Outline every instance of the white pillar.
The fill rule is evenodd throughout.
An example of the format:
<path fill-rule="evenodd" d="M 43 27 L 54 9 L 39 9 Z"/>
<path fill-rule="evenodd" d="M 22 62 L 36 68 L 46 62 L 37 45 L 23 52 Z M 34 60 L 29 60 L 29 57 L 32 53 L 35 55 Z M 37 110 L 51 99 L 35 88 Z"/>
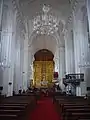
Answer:
<path fill-rule="evenodd" d="M 73 34 L 71 28 L 69 31 L 69 29 L 65 31 L 65 37 L 64 35 L 65 41 L 65 55 L 66 69 L 66 74 L 71 74 L 75 72 L 75 70 L 74 65 L 75 67 L 74 62 L 74 50 L 73 45 L 74 47 L 73 43 L 74 45 L 73 41 L 73 37 L 72 39 Z"/>
<path fill-rule="evenodd" d="M 24 52 L 24 46 L 25 42 L 24 44 L 25 40 L 24 29 L 22 29 L 22 27 L 18 21 L 17 19 L 16 30 L 16 41 L 15 45 L 16 43 L 15 48 L 15 65 L 14 70 L 15 68 L 14 77 L 14 90 L 17 94 L 20 88 L 23 89 L 24 89 L 23 85 L 24 87 L 24 73 L 25 75 L 24 66 L 25 65 L 24 62 L 25 60 L 23 59 L 26 59 L 25 52 L 24 54 L 25 50 Z"/>
<path fill-rule="evenodd" d="M 90 0 L 87 0 L 87 10 L 88 16 L 89 28 L 89 36 L 90 34 Z"/>
<path fill-rule="evenodd" d="M 1 24 L 2 24 L 2 15 L 3 15 L 3 0 L 0 1 L 0 28 L 1 28 Z M 1 29 L 0 30 L 1 30 Z M 1 32 L 1 31 L 0 31 Z"/>
<path fill-rule="evenodd" d="M 60 86 L 63 91 L 64 88 L 63 80 L 65 73 L 65 48 L 63 47 L 59 47 L 59 74 L 60 82 Z"/>
<path fill-rule="evenodd" d="M 87 9 L 88 23 L 89 27 L 88 25 L 89 29 L 88 33 L 89 31 L 88 35 L 89 39 L 88 37 L 88 45 L 89 45 L 88 49 L 88 53 L 87 57 L 88 55 L 87 60 L 90 65 L 90 0 L 87 0 L 87 4 L 86 5 Z M 90 67 L 86 69 L 87 81 L 86 85 L 87 84 L 88 85 L 86 86 L 90 88 Z M 87 92 L 90 96 L 90 90 L 89 90 Z"/>
<path fill-rule="evenodd" d="M 30 87 L 30 80 L 33 79 L 32 73 L 33 71 L 32 72 L 33 68 L 32 70 L 33 66 L 32 61 L 32 47 L 28 47 L 28 87 Z"/>
<path fill-rule="evenodd" d="M 13 33 L 14 30 L 16 17 L 12 10 L 12 6 L 11 2 L 7 3 L 3 3 L 8 7 L 4 7 L 2 22 L 2 28 L 1 37 L 2 47 L 1 56 L 1 60 L 3 63 L 2 67 L 3 69 L 3 89 L 4 87 L 3 92 L 3 94 L 7 94 L 5 95 L 10 96 L 12 95 L 13 87 L 13 83 L 14 67 L 14 56 L 13 52 L 14 54 L 15 44 L 15 40 L 14 36 L 15 37 Z M 11 85 L 8 84 L 11 83 Z"/>
<path fill-rule="evenodd" d="M 84 85 L 85 89 L 84 93 L 86 94 L 86 83 L 87 79 L 86 75 L 87 77 L 86 73 L 86 69 L 83 67 L 81 66 L 85 66 L 85 62 L 87 62 L 88 45 L 88 40 L 87 25 L 87 14 L 85 6 L 84 6 L 81 4 L 79 4 L 77 9 L 74 13 L 73 11 L 73 21 L 74 37 L 74 48 L 75 64 L 75 73 L 84 73 L 85 77 L 84 78 L 85 82 L 84 80 L 83 84 L 80 84 L 80 87 L 82 90 Z"/>
<path fill-rule="evenodd" d="M 0 3 L 0 63 L 1 61 L 1 51 L 2 53 L 1 48 L 2 44 L 1 43 L 1 35 L 2 25 L 2 21 L 3 9 L 3 0 L 1 0 Z M 3 71 L 0 65 L 0 78 L 1 78 L 0 82 L 0 86 L 3 86 Z"/>
<path fill-rule="evenodd" d="M 24 59 L 23 72 L 24 72 L 23 75 L 23 89 L 26 90 L 27 88 L 28 74 L 28 34 L 25 34 L 24 47 Z"/>
<path fill-rule="evenodd" d="M 15 74 L 14 72 L 15 76 L 14 80 L 15 78 L 14 83 L 14 88 L 15 92 L 19 93 L 18 92 L 18 91 L 21 87 L 22 89 L 22 71 L 21 64 L 22 66 L 21 58 L 23 61 L 23 57 L 21 55 L 20 43 L 21 39 L 19 32 L 17 32 L 16 35 L 16 41 L 15 45 L 16 43 L 15 54 Z"/>
<path fill-rule="evenodd" d="M 13 83 L 10 85 L 8 84 L 8 96 L 12 96 L 13 92 L 13 88 L 14 76 L 14 66 L 15 54 L 14 56 L 15 50 L 15 34 L 12 33 L 11 40 L 11 47 L 10 60 L 9 67 L 10 65 L 9 74 L 9 79 L 8 83 Z M 9 45 L 9 47 L 10 47 L 10 46 Z"/>
<path fill-rule="evenodd" d="M 82 87 L 78 86 L 76 88 L 76 96 L 81 96 L 81 88 Z"/>
<path fill-rule="evenodd" d="M 83 64 L 81 65 L 85 64 L 85 63 L 87 56 L 88 41 L 87 26 L 87 16 L 86 18 L 87 15 L 86 10 L 83 6 L 79 6 L 79 7 L 76 13 L 73 14 L 73 19 L 74 17 L 73 22 L 74 36 L 74 51 L 75 55 L 74 53 L 75 57 L 75 72 L 78 73 L 82 72 L 82 68 L 80 68 L 79 64 Z"/>

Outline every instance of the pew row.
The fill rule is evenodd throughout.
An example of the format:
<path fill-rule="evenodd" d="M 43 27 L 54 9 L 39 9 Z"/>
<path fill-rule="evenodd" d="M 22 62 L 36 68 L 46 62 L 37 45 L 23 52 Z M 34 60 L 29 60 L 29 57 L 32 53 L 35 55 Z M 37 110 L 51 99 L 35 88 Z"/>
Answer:
<path fill-rule="evenodd" d="M 2 100 L 4 101 L 1 101 L 0 106 L 0 120 L 7 120 L 5 119 L 14 120 L 26 120 L 28 118 L 28 114 L 30 114 L 30 113 L 35 107 L 37 102 L 35 96 L 33 95 L 18 95 L 16 96 L 8 97 Z"/>
<path fill-rule="evenodd" d="M 53 102 L 56 104 L 57 109 L 59 113 L 62 117 L 63 120 L 88 120 L 89 119 L 90 120 L 90 99 L 84 99 L 84 97 L 70 96 L 54 96 Z"/>

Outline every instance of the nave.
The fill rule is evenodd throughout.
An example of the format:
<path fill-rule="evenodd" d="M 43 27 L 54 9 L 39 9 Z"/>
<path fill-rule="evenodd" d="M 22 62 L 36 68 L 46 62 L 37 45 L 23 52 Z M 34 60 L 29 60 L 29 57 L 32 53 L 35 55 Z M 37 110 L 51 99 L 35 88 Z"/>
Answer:
<path fill-rule="evenodd" d="M 54 105 L 52 100 L 54 99 L 51 98 L 44 97 L 42 98 L 38 101 L 36 109 L 33 111 L 29 120 L 61 120 L 59 115 L 56 110 L 56 106 Z"/>
<path fill-rule="evenodd" d="M 32 93 L 24 93 L 20 95 L 19 94 L 15 96 L 3 98 L 0 98 L 0 120 L 7 120 L 5 119 L 14 120 L 90 120 L 90 98 L 86 96 L 85 97 L 73 96 L 67 96 L 63 94 L 58 92 L 54 92 L 53 94 L 49 94 L 49 96 L 41 96 L 43 95 L 39 92 L 36 92 Z"/>

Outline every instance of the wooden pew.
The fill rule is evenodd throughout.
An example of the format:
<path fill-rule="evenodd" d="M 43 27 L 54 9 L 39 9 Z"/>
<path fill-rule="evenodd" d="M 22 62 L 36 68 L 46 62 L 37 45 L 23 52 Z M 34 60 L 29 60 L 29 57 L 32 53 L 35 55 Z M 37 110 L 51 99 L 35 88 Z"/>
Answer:
<path fill-rule="evenodd" d="M 70 96 L 56 96 L 54 97 L 54 101 L 56 104 L 60 115 L 61 113 L 63 120 L 77 120 L 81 118 L 89 119 L 88 118 L 90 119 L 90 101 L 89 100 L 85 100 L 84 97 L 80 97 Z"/>
<path fill-rule="evenodd" d="M 17 96 L 5 98 L 1 103 L 0 106 L 0 120 L 4 120 L 5 119 L 6 120 L 6 118 L 10 120 L 15 120 L 26 119 L 26 116 L 28 112 L 29 111 L 33 108 L 33 104 L 35 107 L 36 103 L 36 99 L 33 99 L 36 97 L 27 95 L 22 96 L 24 95 L 20 96 L 21 95 Z"/>
<path fill-rule="evenodd" d="M 81 114 L 86 113 L 90 113 L 90 108 L 80 108 L 76 109 L 67 109 L 63 112 L 64 114 L 63 115 L 63 119 L 68 120 L 71 118 L 71 115 L 73 117 L 72 113 L 83 113 Z M 74 118 L 72 118 L 72 119 L 73 119 Z"/>
<path fill-rule="evenodd" d="M 0 109 L 10 109 L 8 110 L 12 109 L 13 111 L 13 109 L 18 110 L 24 110 L 26 108 L 23 106 L 6 106 L 2 105 L 1 104 Z"/>
<path fill-rule="evenodd" d="M 72 113 L 70 117 L 68 117 L 70 118 L 66 120 L 69 120 L 71 118 L 73 120 L 77 120 L 81 118 L 86 119 L 90 119 L 90 112 L 85 113 L 79 112 L 75 113 Z"/>
<path fill-rule="evenodd" d="M 87 118 L 83 119 L 85 118 L 80 118 L 77 120 L 90 120 L 90 117 L 89 119 Z"/>
<path fill-rule="evenodd" d="M 21 115 L 19 114 L 24 113 L 24 111 L 22 110 L 14 110 L 10 109 L 12 110 L 8 110 L 4 109 L 6 110 L 1 109 L 0 112 L 0 114 L 4 114 L 8 113 L 6 114 L 11 113 L 16 113 L 14 114 Z"/>
<path fill-rule="evenodd" d="M 12 120 L 19 120 L 18 115 L 12 115 L 4 114 L 0 114 L 0 120 L 7 120 L 5 119 Z"/>
<path fill-rule="evenodd" d="M 90 106 L 85 105 L 87 106 L 83 105 L 62 105 L 61 108 L 62 112 L 61 110 L 62 114 L 66 109 L 81 109 L 79 108 L 83 109 L 88 108 L 89 110 Z"/>

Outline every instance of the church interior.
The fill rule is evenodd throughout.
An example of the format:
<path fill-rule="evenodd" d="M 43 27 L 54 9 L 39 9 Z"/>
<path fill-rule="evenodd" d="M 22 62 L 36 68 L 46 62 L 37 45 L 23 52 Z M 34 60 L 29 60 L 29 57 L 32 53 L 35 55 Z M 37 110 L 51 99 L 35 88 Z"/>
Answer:
<path fill-rule="evenodd" d="M 90 0 L 0 0 L 0 120 L 7 120 L 5 119 L 14 120 L 90 120 Z"/>

